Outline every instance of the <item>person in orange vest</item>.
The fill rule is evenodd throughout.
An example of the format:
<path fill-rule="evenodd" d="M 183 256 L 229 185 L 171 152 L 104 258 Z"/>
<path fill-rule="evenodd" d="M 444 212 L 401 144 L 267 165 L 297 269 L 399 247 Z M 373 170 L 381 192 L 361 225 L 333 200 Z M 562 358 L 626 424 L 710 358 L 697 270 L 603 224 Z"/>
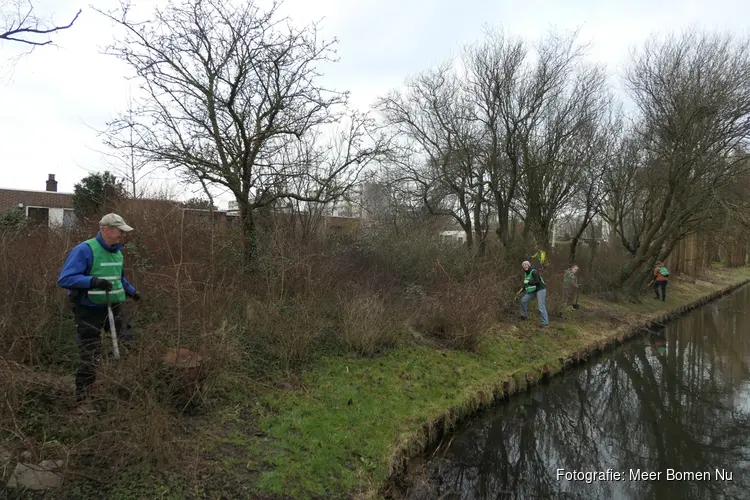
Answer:
<path fill-rule="evenodd" d="M 653 268 L 654 282 L 654 290 L 656 295 L 656 299 L 662 298 L 660 299 L 664 301 L 666 297 L 666 288 L 668 283 L 669 277 L 669 272 L 668 270 L 661 261 L 657 261 L 654 270 Z M 660 297 L 659 290 L 660 288 L 662 292 Z"/>

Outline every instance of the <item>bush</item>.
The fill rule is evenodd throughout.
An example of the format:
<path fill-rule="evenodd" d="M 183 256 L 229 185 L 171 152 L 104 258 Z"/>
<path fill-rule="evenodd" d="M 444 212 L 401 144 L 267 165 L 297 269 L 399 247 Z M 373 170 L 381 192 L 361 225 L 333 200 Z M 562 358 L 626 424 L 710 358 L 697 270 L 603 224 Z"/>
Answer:
<path fill-rule="evenodd" d="M 477 349 L 489 325 L 493 307 L 489 300 L 480 300 L 475 288 L 467 285 L 449 288 L 426 301 L 416 313 L 413 325 L 421 333 L 431 339 L 436 341 L 438 346 L 473 351 Z M 483 296 L 488 299 L 488 295 Z"/>
<path fill-rule="evenodd" d="M 21 210 L 12 210 L 0 217 L 0 231 L 20 228 L 25 224 L 27 220 Z"/>
<path fill-rule="evenodd" d="M 359 355 L 371 356 L 386 348 L 394 346 L 397 342 L 401 332 L 401 327 L 398 314 L 390 314 L 388 307 L 381 298 L 373 295 L 361 295 L 349 299 L 342 297 L 340 301 L 342 306 L 340 334 L 341 340 L 345 347 L 355 352 Z"/>

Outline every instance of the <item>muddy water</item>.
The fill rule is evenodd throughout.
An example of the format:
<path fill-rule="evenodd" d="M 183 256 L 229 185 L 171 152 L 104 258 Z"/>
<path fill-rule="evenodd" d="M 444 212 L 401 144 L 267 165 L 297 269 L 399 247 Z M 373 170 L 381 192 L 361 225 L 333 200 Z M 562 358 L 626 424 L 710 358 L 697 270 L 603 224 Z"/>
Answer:
<path fill-rule="evenodd" d="M 454 435 L 449 447 L 439 451 L 413 479 L 407 498 L 480 499 L 707 499 L 750 498 L 750 288 L 745 288 L 676 320 L 662 330 L 648 334 L 569 373 L 493 409 Z"/>

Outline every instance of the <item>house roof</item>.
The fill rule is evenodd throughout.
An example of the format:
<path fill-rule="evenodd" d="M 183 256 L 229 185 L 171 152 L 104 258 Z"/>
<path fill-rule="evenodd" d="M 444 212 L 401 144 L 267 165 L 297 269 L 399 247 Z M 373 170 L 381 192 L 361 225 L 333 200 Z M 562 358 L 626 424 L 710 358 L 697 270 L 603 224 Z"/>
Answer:
<path fill-rule="evenodd" d="M 2 188 L 0 191 L 0 216 L 17 208 L 20 202 L 25 206 L 32 206 L 52 208 L 58 208 L 73 209 L 73 194 L 60 192 L 46 191 L 36 191 Z"/>

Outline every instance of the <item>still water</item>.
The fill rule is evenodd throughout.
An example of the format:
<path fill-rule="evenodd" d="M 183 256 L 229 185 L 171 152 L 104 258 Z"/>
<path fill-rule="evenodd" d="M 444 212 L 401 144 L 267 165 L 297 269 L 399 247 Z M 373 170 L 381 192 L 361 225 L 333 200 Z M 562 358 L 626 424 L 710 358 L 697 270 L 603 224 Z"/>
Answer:
<path fill-rule="evenodd" d="M 750 499 L 750 318 L 750 288 L 744 287 L 738 292 L 690 313 L 657 332 L 647 334 L 592 362 L 495 408 L 456 434 L 449 447 L 428 462 L 424 476 L 415 481 L 423 486 L 410 491 L 409 498 L 478 499 Z"/>

